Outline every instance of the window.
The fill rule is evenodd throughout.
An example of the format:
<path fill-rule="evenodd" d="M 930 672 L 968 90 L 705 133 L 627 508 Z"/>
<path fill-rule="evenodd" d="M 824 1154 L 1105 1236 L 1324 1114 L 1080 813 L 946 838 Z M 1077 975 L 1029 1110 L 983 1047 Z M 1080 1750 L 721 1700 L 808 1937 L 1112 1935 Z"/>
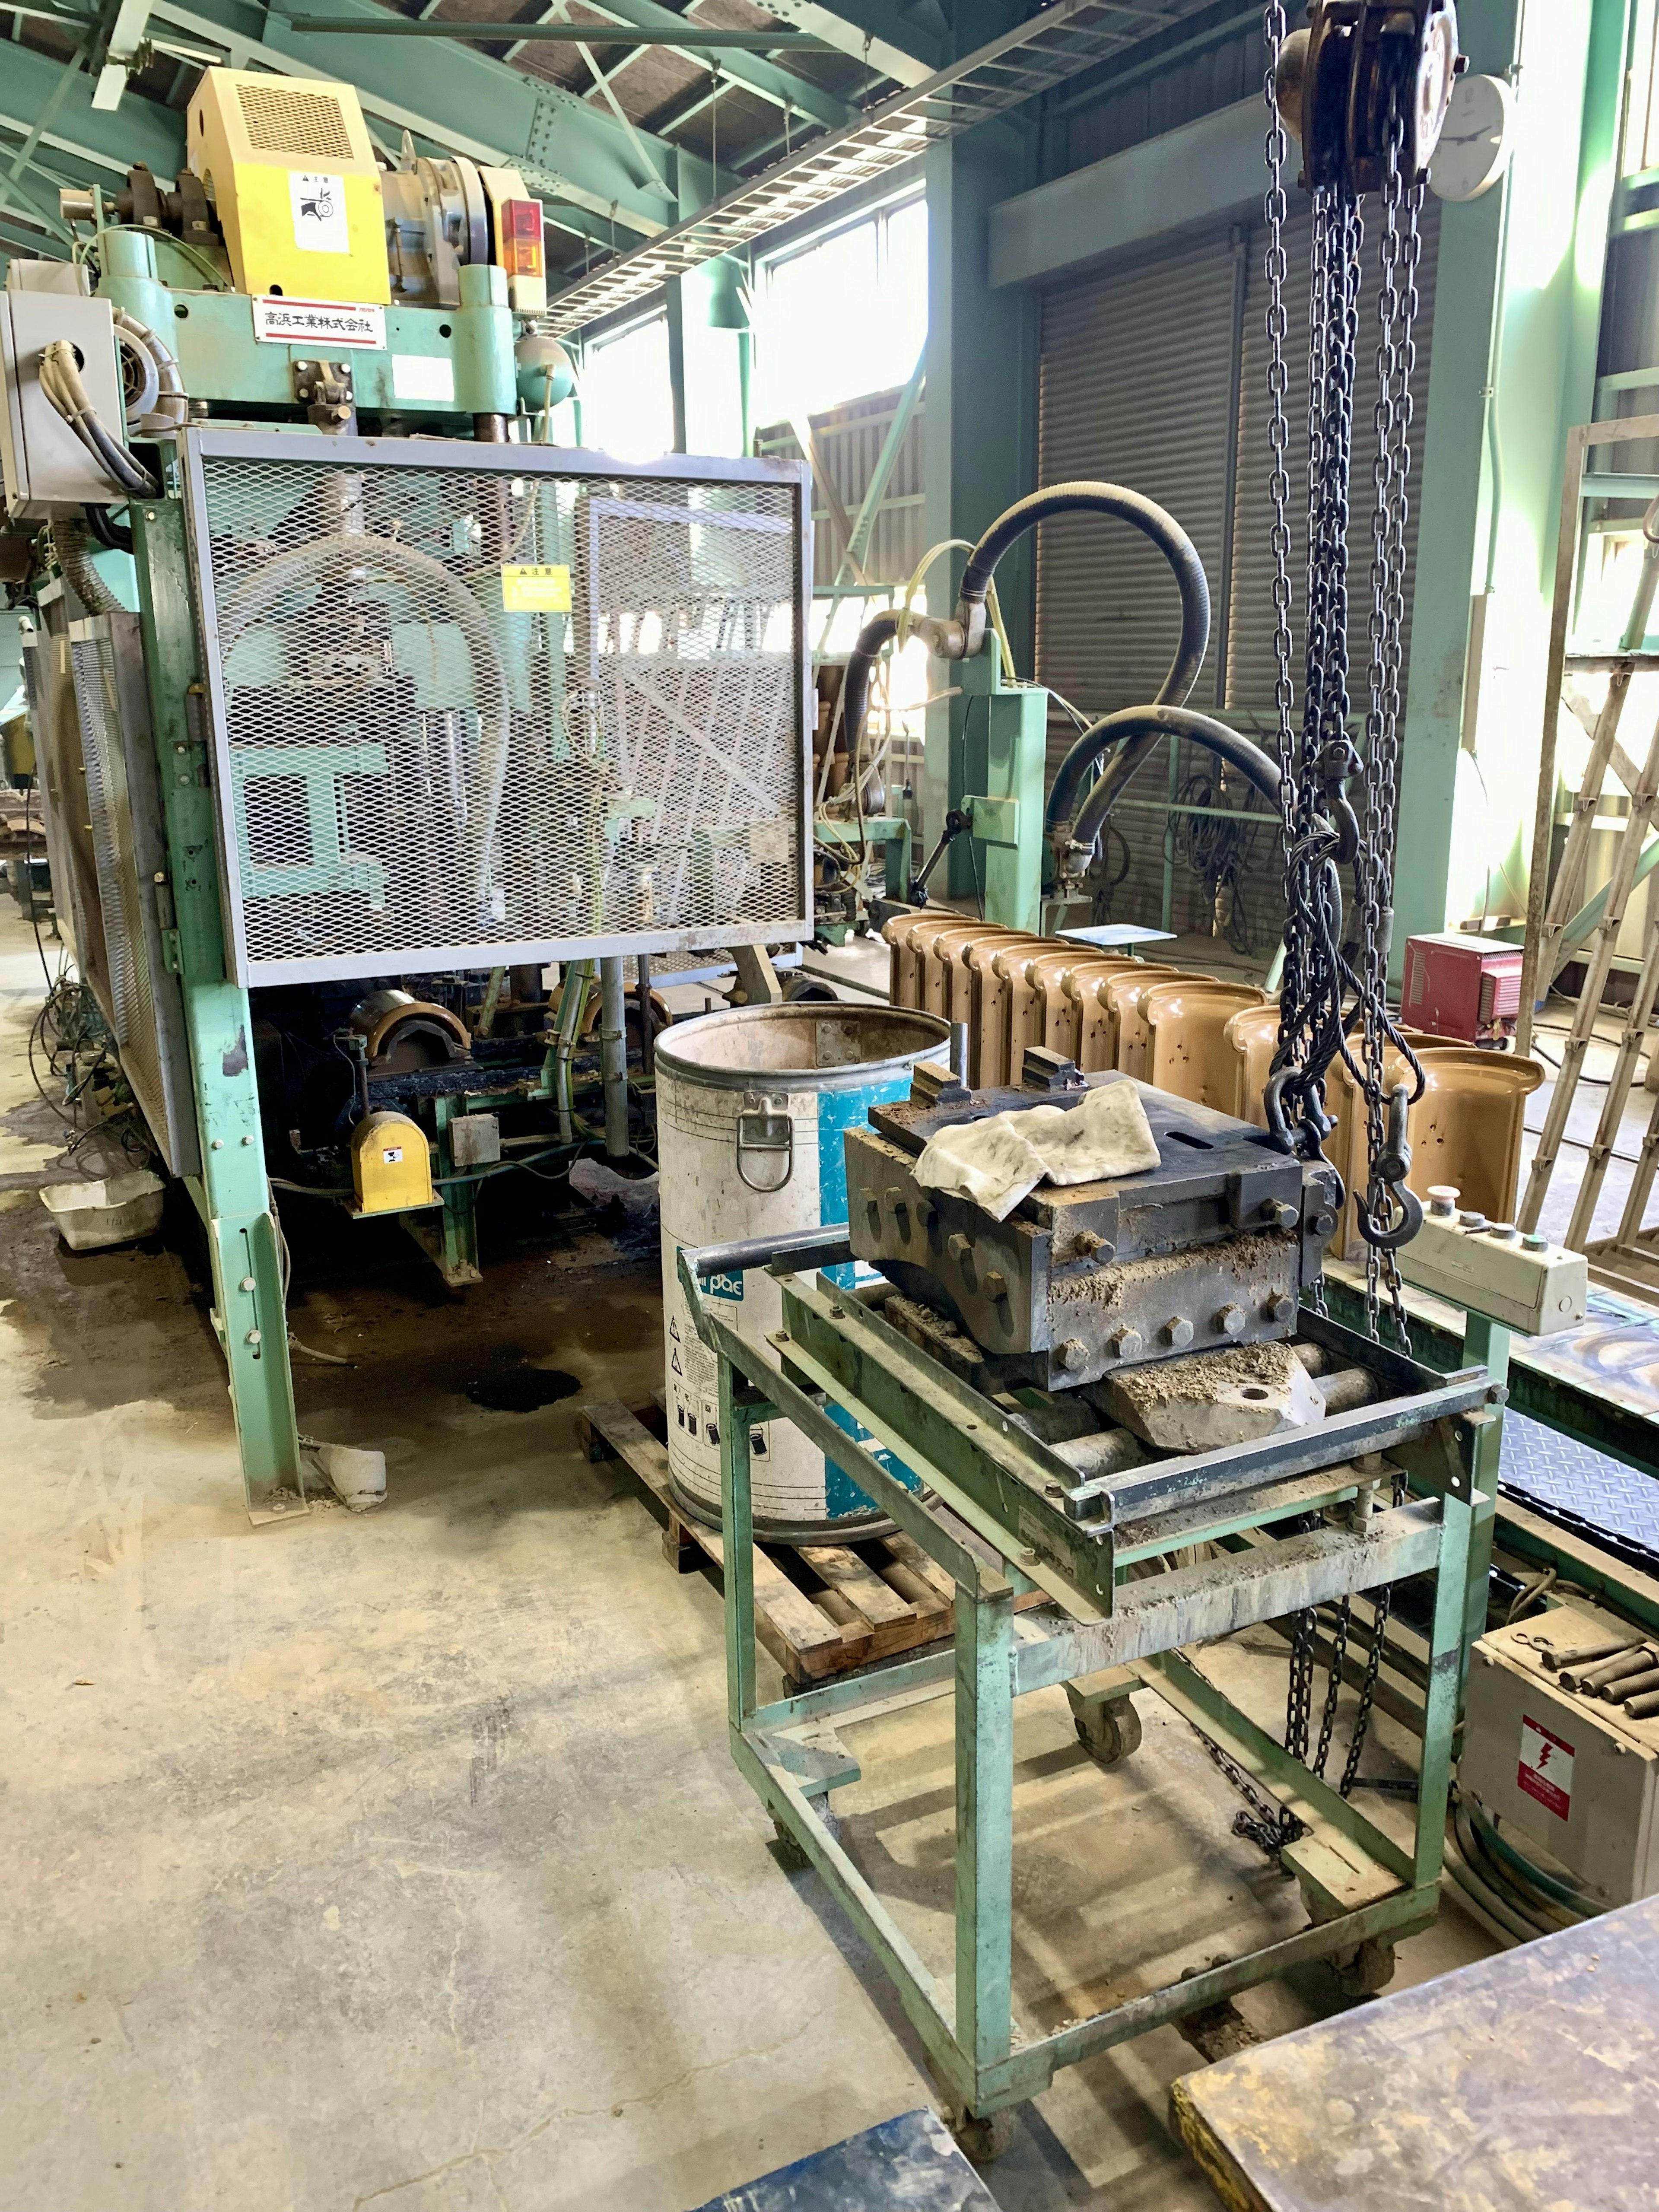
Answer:
<path fill-rule="evenodd" d="M 852 398 L 905 383 L 914 368 L 927 333 L 927 243 L 926 202 L 915 193 L 762 264 L 755 319 L 758 422 L 770 422 L 818 413 Z"/>
<path fill-rule="evenodd" d="M 666 315 L 659 313 L 594 340 L 585 349 L 580 380 L 582 446 L 628 460 L 652 460 L 676 448 Z"/>

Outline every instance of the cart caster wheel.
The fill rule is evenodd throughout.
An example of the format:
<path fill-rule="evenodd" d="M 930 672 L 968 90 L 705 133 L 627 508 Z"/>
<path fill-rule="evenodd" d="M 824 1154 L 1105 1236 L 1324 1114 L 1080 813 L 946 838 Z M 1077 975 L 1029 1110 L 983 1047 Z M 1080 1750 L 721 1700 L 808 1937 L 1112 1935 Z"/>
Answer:
<path fill-rule="evenodd" d="M 1079 1740 L 1093 1761 L 1103 1769 L 1110 1769 L 1139 1748 L 1142 1741 L 1142 1723 L 1132 1700 L 1125 1698 L 1077 1716 L 1075 1724 Z"/>
<path fill-rule="evenodd" d="M 1362 1942 L 1346 1960 L 1334 1964 L 1338 1984 L 1344 1995 L 1356 1998 L 1380 1994 L 1392 1980 L 1396 1970 L 1396 1956 L 1394 1944 L 1381 1938 L 1370 1938 Z"/>
<path fill-rule="evenodd" d="M 780 1820 L 775 1820 L 775 1841 L 774 1847 L 775 1855 L 786 1873 L 792 1875 L 809 1870 L 813 1862 L 789 1829 Z"/>
<path fill-rule="evenodd" d="M 1006 2108 L 989 2115 L 958 2114 L 951 2122 L 951 2133 L 966 2157 L 977 2166 L 990 2166 L 1011 2147 L 1014 2130 L 1014 2112 Z"/>

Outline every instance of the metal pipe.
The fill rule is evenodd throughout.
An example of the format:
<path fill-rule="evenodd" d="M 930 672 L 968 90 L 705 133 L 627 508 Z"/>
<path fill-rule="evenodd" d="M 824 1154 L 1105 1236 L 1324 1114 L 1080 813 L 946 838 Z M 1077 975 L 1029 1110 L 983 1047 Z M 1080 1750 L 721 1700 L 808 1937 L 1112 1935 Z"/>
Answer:
<path fill-rule="evenodd" d="M 1593 1694 L 1601 1691 L 1608 1685 L 1654 1667 L 1656 1655 L 1647 1645 L 1641 1645 L 1603 1663 L 1579 1677 L 1576 1686 L 1586 1693 Z"/>
<path fill-rule="evenodd" d="M 542 982 L 542 968 L 540 963 L 514 963 L 510 969 L 513 1004 L 520 1006 L 532 1006 L 544 1003 L 546 995 Z"/>
<path fill-rule="evenodd" d="M 616 46 L 635 48 L 665 46 L 689 51 L 724 50 L 764 54 L 806 52 L 826 54 L 838 50 L 826 38 L 794 28 L 729 29 L 696 25 L 645 27 L 604 21 L 578 22 L 534 21 L 473 21 L 465 19 L 435 20 L 390 16 L 383 20 L 364 15 L 337 16 L 303 15 L 290 19 L 289 28 L 309 33 L 378 34 L 418 38 Z"/>
<path fill-rule="evenodd" d="M 684 1249 L 682 1255 L 691 1273 L 701 1280 L 717 1273 L 733 1273 L 769 1266 L 780 1260 L 799 1259 L 802 1267 L 814 1264 L 821 1267 L 845 1263 L 850 1254 L 846 1222 Z"/>
<path fill-rule="evenodd" d="M 1146 1456 L 1143 1448 L 1127 1428 L 1115 1427 L 1054 1444 L 1049 1448 L 1082 1477 L 1094 1478 L 1137 1465 Z"/>
<path fill-rule="evenodd" d="M 1637 1641 L 1628 1638 L 1620 1644 L 1608 1643 L 1592 1650 L 1574 1655 L 1571 1653 L 1557 1662 L 1559 1680 L 1562 1688 L 1571 1693 L 1590 1692 L 1589 1674 L 1609 1656 L 1638 1649 Z M 1547 1666 L 1551 1663 L 1547 1656 L 1543 1662 Z"/>
<path fill-rule="evenodd" d="M 1552 1672 L 1590 1665 L 1632 1647 L 1641 1639 L 1632 1631 L 1617 1635 L 1593 1634 L 1589 1642 L 1559 1648 L 1544 1643 L 1538 1652 L 1544 1668 Z"/>
<path fill-rule="evenodd" d="M 571 1102 L 570 1065 L 575 1031 L 585 1001 L 591 963 L 584 961 L 568 964 L 562 976 L 555 1043 L 551 1055 L 554 1091 L 561 1142 L 568 1145 L 574 1139 Z"/>
<path fill-rule="evenodd" d="M 1365 1370 L 1355 1366 L 1316 1378 L 1315 1386 L 1324 1401 L 1328 1413 L 1345 1412 L 1358 1407 L 1375 1402 L 1379 1394 L 1376 1380 Z"/>
<path fill-rule="evenodd" d="M 605 1105 L 605 1139 L 607 1156 L 612 1159 L 626 1158 L 630 1150 L 627 1080 L 623 965 L 621 955 L 602 957 L 599 962 L 601 1001 L 600 1057 Z"/>
<path fill-rule="evenodd" d="M 1603 1700 L 1626 1705 L 1633 1698 L 1659 1690 L 1659 1665 L 1640 1673 L 1622 1678 L 1605 1686 L 1600 1693 Z"/>
<path fill-rule="evenodd" d="M 652 983 L 650 955 L 641 951 L 636 957 L 636 991 L 641 1036 L 640 1043 L 642 1079 L 651 1080 L 654 1073 L 654 1045 L 651 999 Z"/>

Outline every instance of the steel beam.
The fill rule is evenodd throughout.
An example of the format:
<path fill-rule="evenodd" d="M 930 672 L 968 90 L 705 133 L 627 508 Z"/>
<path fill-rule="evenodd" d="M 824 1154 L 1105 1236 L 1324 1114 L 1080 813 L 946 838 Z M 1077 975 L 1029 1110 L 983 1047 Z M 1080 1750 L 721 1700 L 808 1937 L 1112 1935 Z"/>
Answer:
<path fill-rule="evenodd" d="M 248 995 L 226 978 L 215 818 L 202 720 L 193 711 L 203 689 L 197 655 L 193 591 L 180 501 L 133 502 L 138 583 L 155 741 L 160 763 L 171 890 L 177 921 L 182 984 L 203 1165 L 198 1200 L 207 1233 L 214 1298 L 214 1325 L 227 1360 L 246 1503 L 256 1518 L 280 1509 L 290 1487 L 303 1495 L 278 1243 L 265 1171 Z"/>
<path fill-rule="evenodd" d="M 836 129 L 853 119 L 854 110 L 833 93 L 766 59 L 759 41 L 768 34 L 757 34 L 754 51 L 739 46 L 708 54 L 702 51 L 723 33 L 685 37 L 686 20 L 658 0 L 591 0 L 605 15 L 679 53 L 708 66 L 717 78 L 744 86 L 767 99 Z M 830 51 L 830 41 L 799 31 L 788 33 L 789 40 L 806 42 L 811 50 Z M 608 34 L 596 26 L 585 26 L 593 43 L 610 43 Z"/>
<path fill-rule="evenodd" d="M 769 12 L 803 30 L 813 32 L 830 45 L 900 84 L 909 87 L 921 83 L 947 58 L 943 42 L 930 40 L 901 18 L 903 12 L 886 0 L 844 0 L 834 9 L 811 0 L 769 0 Z"/>
<path fill-rule="evenodd" d="M 491 166 L 532 167 L 572 204 L 614 218 L 636 235 L 654 236 L 665 227 L 657 209 L 675 187 L 677 149 L 644 131 L 637 134 L 651 173 L 642 179 L 634 140 L 614 118 L 573 94 L 464 45 L 450 49 L 441 78 L 445 106 L 441 119 L 424 112 L 434 86 L 432 71 L 419 52 L 402 41 L 364 35 L 362 43 L 296 33 L 277 18 L 259 19 L 259 29 L 241 27 L 252 13 L 233 0 L 199 0 L 199 11 L 173 0 L 152 0 L 151 16 L 220 46 L 233 67 L 264 66 L 289 76 L 353 82 L 366 112 L 441 148 Z M 369 0 L 354 0 L 349 12 L 370 18 L 384 14 Z"/>
<path fill-rule="evenodd" d="M 1265 179 L 1263 104 L 1259 94 L 994 205 L 989 213 L 989 283 L 994 288 L 1048 280 L 1116 251 L 1139 246 L 1200 222 L 1224 221 L 1230 215 L 1260 211 Z"/>
<path fill-rule="evenodd" d="M 798 31 L 739 31 L 680 25 L 669 28 L 544 20 L 503 21 L 403 17 L 381 9 L 385 21 L 371 21 L 355 16 L 295 15 L 287 19 L 289 29 L 302 33 L 387 35 L 488 42 L 616 45 L 641 48 L 666 46 L 693 50 L 716 49 L 760 54 L 789 51 L 833 52 L 827 40 Z"/>
<path fill-rule="evenodd" d="M 137 64 L 149 14 L 149 0 L 121 0 L 106 44 L 104 62 L 90 101 L 93 107 L 102 112 L 118 108 L 131 70 Z"/>

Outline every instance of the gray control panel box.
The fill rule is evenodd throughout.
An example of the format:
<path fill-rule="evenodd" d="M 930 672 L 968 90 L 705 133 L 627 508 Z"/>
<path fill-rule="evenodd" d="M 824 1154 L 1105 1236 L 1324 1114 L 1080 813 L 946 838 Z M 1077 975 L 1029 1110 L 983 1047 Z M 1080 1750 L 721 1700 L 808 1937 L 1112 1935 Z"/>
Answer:
<path fill-rule="evenodd" d="M 47 398 L 38 380 L 43 349 L 55 340 L 66 339 L 77 349 L 82 381 L 91 405 L 112 438 L 125 440 L 122 390 L 111 304 L 104 300 L 29 289 L 0 292 L 0 367 L 3 368 L 5 407 L 0 410 L 0 463 L 7 507 L 15 520 L 28 520 L 79 514 L 85 505 L 123 499 L 89 452 Z"/>

